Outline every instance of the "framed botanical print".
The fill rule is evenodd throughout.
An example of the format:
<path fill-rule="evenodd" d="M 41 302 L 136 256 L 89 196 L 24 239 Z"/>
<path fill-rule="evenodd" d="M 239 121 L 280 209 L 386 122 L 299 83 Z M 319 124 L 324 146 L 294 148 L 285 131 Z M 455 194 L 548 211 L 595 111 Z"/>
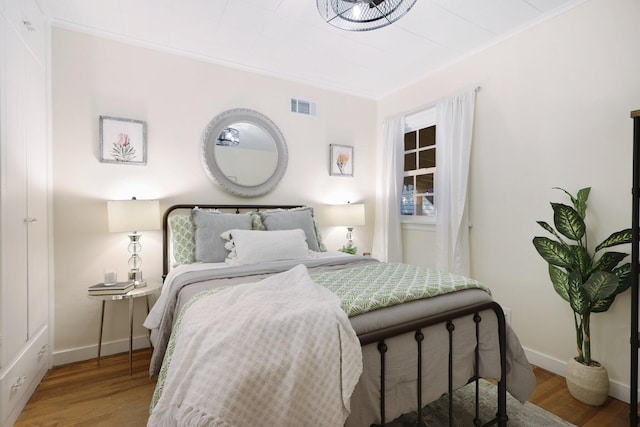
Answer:
<path fill-rule="evenodd" d="M 109 163 L 139 165 L 146 165 L 147 159 L 146 123 L 144 121 L 129 119 L 104 116 L 100 116 L 99 121 L 99 151 L 100 161 L 104 163 Z"/>
<path fill-rule="evenodd" d="M 335 176 L 344 176 L 353 177 L 353 164 L 354 148 L 350 146 L 331 144 L 330 147 L 330 175 Z"/>

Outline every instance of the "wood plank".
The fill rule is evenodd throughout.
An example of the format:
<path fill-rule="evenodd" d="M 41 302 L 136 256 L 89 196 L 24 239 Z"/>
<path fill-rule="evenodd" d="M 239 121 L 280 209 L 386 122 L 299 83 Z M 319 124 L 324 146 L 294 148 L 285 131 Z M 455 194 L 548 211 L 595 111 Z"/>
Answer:
<path fill-rule="evenodd" d="M 49 371 L 20 416 L 15 426 L 125 426 L 146 426 L 149 406 L 157 378 L 149 379 L 148 369 L 151 353 L 149 349 L 133 352 L 133 375 L 128 376 L 128 353 L 103 357 L 98 367 L 95 359 L 71 364 L 55 368 Z"/>
<path fill-rule="evenodd" d="M 46 427 L 69 426 L 146 426 L 149 405 L 155 386 L 156 378 L 149 380 L 148 369 L 151 356 L 151 349 L 143 349 L 133 353 L 133 376 L 128 376 L 128 353 L 103 357 L 98 368 L 95 359 L 54 368 L 48 372 L 17 421 L 15 427 L 38 426 Z M 580 403 L 569 394 L 564 378 L 534 366 L 537 384 L 529 401 L 580 427 L 625 427 L 629 425 L 629 405 L 610 397 L 603 407 L 596 408 Z"/>

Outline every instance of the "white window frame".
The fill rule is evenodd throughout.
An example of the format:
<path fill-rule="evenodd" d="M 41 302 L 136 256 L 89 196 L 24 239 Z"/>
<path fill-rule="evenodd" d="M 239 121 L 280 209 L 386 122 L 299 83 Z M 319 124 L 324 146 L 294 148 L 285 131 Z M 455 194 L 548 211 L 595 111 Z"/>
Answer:
<path fill-rule="evenodd" d="M 405 116 L 405 128 L 404 133 L 408 133 L 432 126 L 437 125 L 436 120 L 436 107 L 434 106 Z M 435 216 L 411 215 L 401 215 L 401 220 L 402 224 L 413 224 L 417 225 L 422 224 L 432 225 L 436 223 L 437 212 Z M 433 173 L 435 178 L 436 167 L 430 168 L 420 169 L 403 173 L 403 177 L 408 176 L 414 176 L 423 173 Z M 427 149 L 437 149 L 437 140 L 435 145 Z M 398 209 L 401 209 L 401 198 L 398 202 Z M 417 144 L 416 150 L 416 155 L 420 149 Z M 404 169 L 404 155 L 403 157 L 403 171 Z M 401 185 L 404 186 L 404 179 Z M 407 229 L 404 225 L 402 229 Z"/>

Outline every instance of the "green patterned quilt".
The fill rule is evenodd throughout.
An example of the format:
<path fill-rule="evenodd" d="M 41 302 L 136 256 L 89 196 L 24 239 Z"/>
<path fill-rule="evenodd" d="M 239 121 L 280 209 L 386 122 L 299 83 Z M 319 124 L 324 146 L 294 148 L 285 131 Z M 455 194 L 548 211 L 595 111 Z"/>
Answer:
<path fill-rule="evenodd" d="M 372 265 L 322 273 L 310 274 L 313 280 L 338 295 L 342 302 L 342 308 L 350 317 L 385 307 L 392 306 L 406 302 L 473 288 L 481 289 L 490 294 L 489 287 L 475 280 L 465 277 L 442 272 L 418 266 L 395 263 L 377 263 Z"/>

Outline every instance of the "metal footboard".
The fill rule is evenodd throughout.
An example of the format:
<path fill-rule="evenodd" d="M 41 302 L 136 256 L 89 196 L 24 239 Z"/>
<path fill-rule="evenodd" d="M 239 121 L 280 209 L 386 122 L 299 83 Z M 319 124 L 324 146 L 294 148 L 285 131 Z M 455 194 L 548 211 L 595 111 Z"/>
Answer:
<path fill-rule="evenodd" d="M 424 337 L 422 329 L 431 326 L 442 324 L 447 328 L 449 341 L 448 352 L 448 369 L 449 425 L 453 426 L 453 339 L 455 331 L 455 321 L 466 316 L 473 315 L 473 320 L 475 324 L 476 342 L 474 362 L 474 377 L 470 380 L 475 381 L 475 414 L 474 425 L 479 426 L 487 426 L 496 425 L 506 427 L 508 418 L 506 408 L 506 330 L 504 313 L 500 305 L 494 301 L 477 303 L 443 313 L 418 319 L 401 325 L 397 325 L 359 335 L 361 346 L 376 343 L 380 356 L 380 407 L 381 425 L 386 426 L 385 413 L 385 358 L 388 348 L 385 340 L 402 334 L 414 332 L 417 349 L 417 400 L 418 426 L 423 425 L 422 418 L 422 349 Z M 483 424 L 479 418 L 479 330 L 482 319 L 480 312 L 491 309 L 495 314 L 498 322 L 499 355 L 500 359 L 500 378 L 497 389 L 497 412 L 495 417 Z"/>

